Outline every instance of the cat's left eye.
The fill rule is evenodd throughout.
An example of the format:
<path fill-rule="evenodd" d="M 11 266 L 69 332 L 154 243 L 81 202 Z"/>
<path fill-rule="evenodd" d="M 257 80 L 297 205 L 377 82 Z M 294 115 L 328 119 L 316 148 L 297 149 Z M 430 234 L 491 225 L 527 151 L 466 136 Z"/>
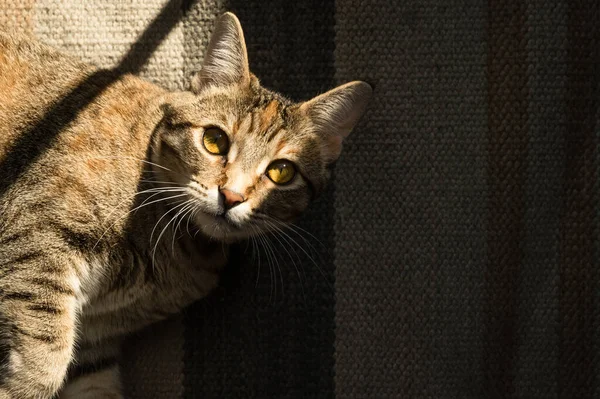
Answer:
<path fill-rule="evenodd" d="M 287 160 L 276 160 L 271 163 L 268 167 L 266 173 L 269 178 L 275 183 L 281 185 L 289 183 L 294 177 L 296 173 L 296 169 L 293 163 Z"/>
<path fill-rule="evenodd" d="M 224 155 L 228 152 L 229 148 L 229 140 L 226 133 L 222 130 L 218 128 L 214 127 L 210 127 L 205 130 L 203 137 L 203 142 L 204 146 L 208 152 L 214 155 Z"/>

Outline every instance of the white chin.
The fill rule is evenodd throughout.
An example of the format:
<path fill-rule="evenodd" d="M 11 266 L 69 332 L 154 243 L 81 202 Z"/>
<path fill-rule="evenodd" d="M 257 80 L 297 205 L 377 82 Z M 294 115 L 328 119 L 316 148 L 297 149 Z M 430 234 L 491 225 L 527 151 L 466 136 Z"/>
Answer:
<path fill-rule="evenodd" d="M 235 227 L 222 218 L 207 214 L 202 212 L 198 212 L 195 218 L 196 223 L 201 230 L 203 234 L 218 241 L 229 242 L 237 241 L 248 237 L 248 234 L 243 229 L 239 229 Z"/>

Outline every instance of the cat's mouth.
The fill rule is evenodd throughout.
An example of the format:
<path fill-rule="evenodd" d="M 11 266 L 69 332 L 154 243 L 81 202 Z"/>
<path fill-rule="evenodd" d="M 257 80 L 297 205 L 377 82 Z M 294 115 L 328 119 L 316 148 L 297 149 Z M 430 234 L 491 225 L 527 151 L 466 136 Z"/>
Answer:
<path fill-rule="evenodd" d="M 234 207 L 230 209 L 226 209 L 220 201 L 217 191 L 210 193 L 203 192 L 192 186 L 190 186 L 190 192 L 198 210 L 194 211 L 194 220 L 197 226 L 205 236 L 221 241 L 230 242 L 246 239 L 254 234 L 255 228 L 248 224 L 249 220 L 245 213 L 247 210 L 244 206 Z"/>
<path fill-rule="evenodd" d="M 240 230 L 240 226 L 236 224 L 237 223 L 233 220 L 231 218 L 228 214 L 224 212 L 213 216 L 215 220 L 219 223 L 223 224 L 229 228 L 236 230 Z"/>
<path fill-rule="evenodd" d="M 247 231 L 226 212 L 218 213 L 220 214 L 209 213 L 201 209 L 197 213 L 195 217 L 197 225 L 205 235 L 220 241 L 231 242 L 247 238 L 249 235 Z"/>

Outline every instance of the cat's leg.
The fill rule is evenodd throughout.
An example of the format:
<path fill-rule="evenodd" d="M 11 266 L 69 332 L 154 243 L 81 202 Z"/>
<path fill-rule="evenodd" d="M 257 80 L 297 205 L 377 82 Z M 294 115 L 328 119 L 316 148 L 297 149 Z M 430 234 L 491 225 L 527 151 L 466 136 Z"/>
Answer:
<path fill-rule="evenodd" d="M 48 398 L 55 394 L 62 384 L 72 357 L 75 334 L 77 278 L 69 269 L 68 262 L 72 262 L 63 250 L 59 253 L 48 248 L 30 247 L 26 244 L 22 244 L 18 247 L 3 246 L 0 251 L 0 399 Z"/>
<path fill-rule="evenodd" d="M 60 394 L 58 399 L 91 399 L 95 398 L 104 399 L 119 399 L 123 398 L 119 375 L 119 370 L 118 361 L 120 356 L 121 344 L 121 339 L 115 339 L 93 344 L 83 342 L 78 344 L 77 352 L 75 356 L 75 360 L 70 367 L 66 385 Z"/>

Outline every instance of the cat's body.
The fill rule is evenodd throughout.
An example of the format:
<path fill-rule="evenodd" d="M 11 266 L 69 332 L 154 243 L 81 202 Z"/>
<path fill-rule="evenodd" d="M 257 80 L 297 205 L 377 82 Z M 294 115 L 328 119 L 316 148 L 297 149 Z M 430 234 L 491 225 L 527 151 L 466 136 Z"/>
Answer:
<path fill-rule="evenodd" d="M 26 159 L 34 155 L 32 162 L 15 171 L 2 170 L 4 192 L 0 200 L 0 248 L 2 292 L 6 306 L 1 311 L 5 318 L 14 321 L 14 312 L 25 314 L 29 312 L 39 321 L 26 320 L 19 327 L 27 334 L 21 344 L 35 350 L 41 345 L 56 346 L 57 350 L 39 358 L 40 365 L 53 364 L 52 372 L 64 373 L 65 362 L 58 359 L 71 355 L 74 318 L 78 318 L 78 364 L 83 367 L 99 362 L 115 362 L 117 353 L 113 342 L 97 345 L 108 339 L 119 339 L 128 333 L 177 311 L 194 300 L 207 294 L 216 283 L 216 272 L 223 263 L 222 245 L 217 242 L 196 246 L 189 235 L 173 240 L 174 229 L 166 229 L 155 251 L 149 244 L 156 217 L 165 213 L 165 201 L 141 207 L 133 218 L 123 217 L 140 202 L 136 196 L 145 180 L 152 180 L 152 173 L 145 162 L 152 132 L 161 118 L 159 107 L 164 91 L 132 76 L 125 76 L 115 80 L 103 77 L 91 80 L 88 84 L 102 85 L 104 80 L 111 84 L 64 127 L 47 148 L 38 150 L 35 144 L 44 141 L 47 130 L 34 124 L 95 71 L 60 54 L 33 43 L 14 41 L 0 34 L 0 151 L 5 152 L 18 145 L 32 155 L 21 155 Z M 57 258 L 54 265 L 13 265 L 11 259 L 29 257 L 32 263 Z M 20 370 L 13 360 L 16 375 L 23 379 L 21 386 L 30 384 L 27 374 L 36 372 L 29 367 Z M 78 299 L 68 304 L 59 304 L 48 298 L 64 296 L 63 292 L 73 293 Z M 73 97 L 71 104 L 58 106 L 76 110 L 86 96 Z M 156 227 L 153 243 L 171 217 L 166 217 Z M 47 328 L 51 322 L 65 325 L 52 332 Z M 11 304 L 9 300 L 20 293 L 26 297 Z M 145 201 L 156 193 L 137 195 Z M 64 124 L 60 117 L 50 123 Z M 0 350 L 5 357 L 8 348 L 4 346 Z"/>
<path fill-rule="evenodd" d="M 210 45 L 203 69 L 192 84 L 192 92 L 171 93 L 138 78 L 99 70 L 31 41 L 0 34 L 0 398 L 48 398 L 60 390 L 62 398 L 119 397 L 117 363 L 120 341 L 128 334 L 172 314 L 205 295 L 217 284 L 219 269 L 226 263 L 226 242 L 276 228 L 301 212 L 324 185 L 329 163 L 337 158 L 341 141 L 360 117 L 371 89 L 358 85 L 362 93 L 348 93 L 349 101 L 338 115 L 330 99 L 316 98 L 304 108 L 260 87 L 248 70 L 243 37 L 235 16 L 223 16 Z M 273 160 L 283 159 L 295 161 L 294 179 L 278 186 L 274 183 L 285 171 L 280 164 L 275 175 L 265 173 Z M 317 122 L 329 124 L 342 132 L 328 136 L 322 143 L 315 138 Z M 222 133 L 227 131 L 227 150 L 211 151 Z M 214 141 L 205 139 L 212 126 L 219 126 Z M 331 113 L 331 121 L 317 112 Z"/>

